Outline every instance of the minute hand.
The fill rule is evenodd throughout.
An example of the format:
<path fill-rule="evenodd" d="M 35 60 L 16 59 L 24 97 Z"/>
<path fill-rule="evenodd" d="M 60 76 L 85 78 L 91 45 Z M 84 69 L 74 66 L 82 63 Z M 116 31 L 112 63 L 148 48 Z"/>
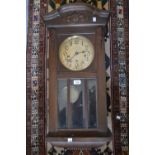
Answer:
<path fill-rule="evenodd" d="M 77 50 L 71 58 L 69 58 L 70 60 L 74 58 L 74 57 L 80 53 L 81 52 L 77 52 Z"/>
<path fill-rule="evenodd" d="M 88 53 L 86 52 L 90 53 L 87 51 L 78 52 L 76 51 L 74 55 L 70 58 L 69 57 L 70 61 L 72 59 L 77 55 L 81 53 Z"/>
<path fill-rule="evenodd" d="M 89 53 L 90 55 L 90 52 L 88 51 L 83 51 L 79 53 Z"/>
<path fill-rule="evenodd" d="M 77 54 L 84 53 L 89 53 L 89 51 L 80 51 L 82 52 L 77 52 Z"/>

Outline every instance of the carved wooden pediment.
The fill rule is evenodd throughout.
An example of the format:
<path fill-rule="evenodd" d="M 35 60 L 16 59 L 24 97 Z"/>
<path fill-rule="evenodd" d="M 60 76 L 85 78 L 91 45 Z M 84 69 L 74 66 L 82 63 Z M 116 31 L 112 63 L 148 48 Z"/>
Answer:
<path fill-rule="evenodd" d="M 79 27 L 90 26 L 104 26 L 106 25 L 109 18 L 109 11 L 104 11 L 94 7 L 88 4 L 84 3 L 71 3 L 73 4 L 68 4 L 64 5 L 58 9 L 49 13 L 43 17 L 47 26 L 47 28 L 52 28 L 69 27 L 74 27 L 81 26 Z"/>

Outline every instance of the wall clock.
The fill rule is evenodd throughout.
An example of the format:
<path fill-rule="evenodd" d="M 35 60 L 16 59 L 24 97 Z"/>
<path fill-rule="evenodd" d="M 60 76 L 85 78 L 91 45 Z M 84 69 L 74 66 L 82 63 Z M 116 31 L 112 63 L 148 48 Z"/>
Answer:
<path fill-rule="evenodd" d="M 105 60 L 104 35 L 106 29 L 105 29 L 109 16 L 109 12 L 96 9 L 88 4 L 80 3 L 74 3 L 72 4 L 63 6 L 59 9 L 46 15 L 44 18 L 46 24 L 48 37 L 49 38 L 48 42 L 46 66 L 46 86 L 47 90 L 46 97 L 46 105 L 47 109 L 46 116 L 46 142 L 54 146 L 58 146 L 70 148 L 92 148 L 101 146 L 111 139 L 111 134 L 108 128 L 107 122 L 106 95 L 106 83 Z"/>
<path fill-rule="evenodd" d="M 94 49 L 93 45 L 90 40 L 83 36 L 79 36 L 75 35 L 67 38 L 61 43 L 59 51 L 59 57 L 62 64 L 68 69 L 74 71 L 78 71 L 83 70 L 89 66 L 92 62 L 94 58 Z"/>

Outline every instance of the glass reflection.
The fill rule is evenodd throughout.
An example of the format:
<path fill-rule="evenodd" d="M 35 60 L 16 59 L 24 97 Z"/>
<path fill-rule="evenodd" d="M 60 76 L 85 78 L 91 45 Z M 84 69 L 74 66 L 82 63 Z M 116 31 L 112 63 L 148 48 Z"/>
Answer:
<path fill-rule="evenodd" d="M 58 124 L 59 128 L 66 128 L 66 115 L 67 99 L 67 90 L 68 92 L 67 85 L 67 80 L 65 79 L 61 80 L 63 79 L 59 79 L 58 82 L 58 121 L 59 119 Z"/>
<path fill-rule="evenodd" d="M 59 79 L 58 82 L 58 127 L 62 129 L 65 128 L 71 128 L 75 129 L 82 128 L 97 128 L 96 107 L 97 100 L 96 83 L 96 79 Z"/>
<path fill-rule="evenodd" d="M 95 128 L 97 127 L 96 116 L 96 80 L 92 79 L 89 79 L 87 82 L 88 86 L 87 84 L 88 90 L 88 111 L 89 119 L 89 123 L 88 127 L 91 128 Z"/>
<path fill-rule="evenodd" d="M 79 79 L 72 79 L 70 83 L 71 84 L 71 88 L 75 88 L 74 89 L 70 89 L 70 101 L 72 104 L 72 128 L 82 128 L 84 127 L 83 122 L 83 106 L 84 102 L 83 97 L 83 80 Z"/>

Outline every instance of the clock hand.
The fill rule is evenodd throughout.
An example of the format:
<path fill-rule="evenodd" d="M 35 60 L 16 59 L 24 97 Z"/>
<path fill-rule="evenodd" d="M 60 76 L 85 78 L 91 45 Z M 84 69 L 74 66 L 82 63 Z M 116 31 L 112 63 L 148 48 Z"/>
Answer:
<path fill-rule="evenodd" d="M 79 54 L 80 53 L 76 51 L 74 55 L 70 58 L 67 59 L 72 60 L 75 56 Z"/>
<path fill-rule="evenodd" d="M 83 53 L 89 53 L 89 51 L 81 51 L 83 52 L 78 52 L 78 54 Z"/>
<path fill-rule="evenodd" d="M 81 53 L 87 53 L 88 52 L 89 54 L 89 51 L 82 51 L 80 52 L 76 51 L 72 57 L 68 58 L 68 56 L 67 55 L 67 59 L 71 61 L 75 56 Z"/>
<path fill-rule="evenodd" d="M 88 51 L 77 52 L 76 50 L 75 54 L 71 57 L 71 59 L 77 55 L 81 53 L 86 53 Z"/>
<path fill-rule="evenodd" d="M 89 53 L 89 51 L 83 51 L 80 53 Z"/>

